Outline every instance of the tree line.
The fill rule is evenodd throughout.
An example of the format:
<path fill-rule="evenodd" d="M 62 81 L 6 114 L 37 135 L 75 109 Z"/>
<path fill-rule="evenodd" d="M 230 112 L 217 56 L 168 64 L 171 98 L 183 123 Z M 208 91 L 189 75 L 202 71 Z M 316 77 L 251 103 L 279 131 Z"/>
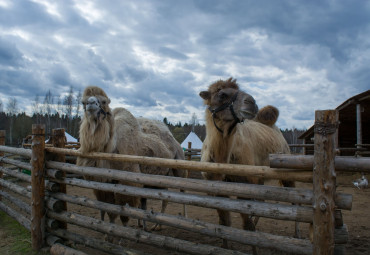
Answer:
<path fill-rule="evenodd" d="M 50 136 L 52 129 L 60 128 L 64 128 L 67 133 L 78 139 L 79 135 L 79 126 L 81 121 L 82 109 L 81 99 L 83 94 L 79 91 L 75 94 L 71 86 L 69 91 L 64 97 L 52 95 L 50 89 L 46 94 L 42 101 L 39 96 L 36 96 L 32 104 L 32 116 L 28 116 L 25 112 L 19 112 L 18 101 L 14 98 L 9 98 L 6 106 L 0 99 L 0 130 L 6 130 L 6 144 L 12 146 L 21 146 L 24 138 L 32 134 L 32 124 L 44 124 L 47 138 Z M 205 125 L 200 124 L 194 112 L 188 123 L 171 123 L 166 117 L 162 121 L 167 125 L 177 141 L 181 144 L 192 130 L 203 141 L 206 135 L 206 130 Z M 281 130 L 285 138 L 289 144 L 298 144 L 303 142 L 297 138 L 307 130 L 293 129 L 289 129 Z M 300 152 L 302 148 L 292 148 L 293 152 Z"/>

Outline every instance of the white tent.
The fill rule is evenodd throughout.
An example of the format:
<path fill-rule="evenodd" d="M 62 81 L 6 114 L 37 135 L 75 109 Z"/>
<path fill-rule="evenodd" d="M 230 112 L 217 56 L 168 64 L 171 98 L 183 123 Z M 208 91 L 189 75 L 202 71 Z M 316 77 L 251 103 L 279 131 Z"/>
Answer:
<path fill-rule="evenodd" d="M 183 142 L 182 141 L 181 147 L 187 149 L 188 147 L 188 142 L 190 142 L 192 143 L 191 146 L 192 149 L 202 149 L 202 144 L 203 144 L 199 137 L 193 132 L 190 132 L 189 134 Z"/>
<path fill-rule="evenodd" d="M 69 134 L 66 132 L 65 133 L 65 137 L 66 135 L 67 142 L 78 142 L 78 140 L 77 139 L 73 137 Z"/>
<path fill-rule="evenodd" d="M 66 132 L 65 131 L 65 135 L 67 142 L 78 142 L 78 140 L 77 139 L 73 137 L 69 134 Z M 50 140 L 48 139 L 44 142 L 46 143 Z"/>

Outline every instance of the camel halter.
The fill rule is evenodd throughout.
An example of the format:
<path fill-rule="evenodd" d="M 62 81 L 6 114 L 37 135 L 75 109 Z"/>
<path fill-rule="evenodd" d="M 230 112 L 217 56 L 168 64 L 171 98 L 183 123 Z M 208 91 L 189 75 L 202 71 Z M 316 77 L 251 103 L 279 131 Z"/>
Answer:
<path fill-rule="evenodd" d="M 214 125 L 218 131 L 222 134 L 224 133 L 222 129 L 218 127 L 215 121 L 215 117 L 216 113 L 220 112 L 228 108 L 229 108 L 233 116 L 234 120 L 234 122 L 230 127 L 228 131 L 228 135 L 229 135 L 238 123 L 243 123 L 244 120 L 243 119 L 241 120 L 237 117 L 235 112 L 233 108 L 233 104 L 237 98 L 238 92 L 236 92 L 233 96 L 230 101 L 220 106 L 215 109 L 211 109 L 209 106 L 208 109 L 212 114 L 212 117 Z"/>
<path fill-rule="evenodd" d="M 99 107 L 100 109 L 98 113 L 98 119 L 101 113 L 104 115 L 103 120 L 105 119 L 107 115 L 110 115 L 110 112 L 108 112 L 104 111 L 102 107 L 101 106 L 100 100 L 98 98 Z"/>

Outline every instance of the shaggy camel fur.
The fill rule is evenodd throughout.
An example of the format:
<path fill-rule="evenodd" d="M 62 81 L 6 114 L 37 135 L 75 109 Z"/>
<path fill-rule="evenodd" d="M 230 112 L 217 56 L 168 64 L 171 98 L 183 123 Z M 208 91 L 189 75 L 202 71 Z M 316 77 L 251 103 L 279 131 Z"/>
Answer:
<path fill-rule="evenodd" d="M 210 85 L 207 91 L 200 92 L 200 96 L 204 99 L 204 103 L 208 106 L 205 113 L 207 135 L 203 144 L 201 161 L 209 162 L 239 164 L 256 165 L 269 165 L 269 153 L 290 153 L 289 146 L 278 128 L 274 125 L 278 116 L 278 110 L 272 106 L 268 106 L 258 111 L 258 108 L 252 96 L 240 90 L 235 80 L 231 78 L 227 80 L 220 80 Z M 239 182 L 257 184 L 263 184 L 265 180 L 255 177 L 244 177 L 207 173 L 203 173 L 204 178 L 211 180 Z M 230 215 L 228 211 L 218 210 L 220 225 L 231 226 Z M 241 214 L 243 221 L 243 228 L 247 230 L 255 230 L 255 224 L 249 215 Z M 293 182 L 285 182 L 284 185 L 291 186 L 295 186 Z M 224 246 L 228 245 L 224 239 Z"/>
<path fill-rule="evenodd" d="M 82 153 L 97 152 L 116 153 L 133 155 L 137 155 L 137 144 L 134 138 L 137 132 L 138 125 L 135 118 L 126 111 L 122 111 L 114 116 L 109 106 L 110 100 L 106 94 L 100 87 L 90 86 L 84 90 L 82 102 L 84 110 L 84 115 L 80 127 L 80 150 Z M 117 162 L 111 162 L 89 158 L 78 157 L 76 164 L 82 166 L 100 167 L 116 169 L 124 169 L 127 171 L 140 172 L 139 164 L 133 164 Z M 97 200 L 109 203 L 123 205 L 127 203 L 133 207 L 138 207 L 140 202 L 138 197 L 126 196 L 109 192 L 93 190 Z M 109 183 L 118 183 L 111 179 L 97 177 L 85 176 L 85 179 L 90 180 Z M 108 213 L 110 222 L 114 222 L 117 215 Z M 126 225 L 129 219 L 128 217 L 120 216 L 123 225 Z M 141 186 L 137 184 L 124 182 L 118 182 L 120 183 L 133 186 Z M 101 210 L 101 219 L 104 220 L 104 212 Z"/>
<path fill-rule="evenodd" d="M 171 154 L 169 158 L 173 159 L 184 160 L 185 156 L 183 150 L 181 146 L 173 136 L 167 126 L 162 122 L 141 117 L 137 119 L 143 133 L 153 135 L 160 138 L 161 141 L 166 147 Z M 170 169 L 169 175 L 172 171 L 172 176 L 186 178 L 188 177 L 188 171 L 180 169 Z M 167 205 L 167 201 L 162 201 L 162 207 L 161 212 L 163 213 Z M 146 199 L 142 197 L 141 201 L 143 209 L 146 209 Z M 183 214 L 186 218 L 187 214 L 186 211 L 186 207 L 187 206 L 183 205 Z M 147 186 L 153 188 L 157 187 Z M 157 225 L 152 228 L 155 229 Z"/>
<path fill-rule="evenodd" d="M 85 112 L 80 128 L 80 152 L 104 152 L 154 157 L 169 158 L 181 157 L 181 154 L 177 154 L 177 150 L 174 150 L 176 144 L 170 144 L 169 139 L 162 141 L 162 137 L 158 134 L 148 131 L 144 133 L 138 121 L 130 112 L 123 108 L 118 108 L 111 110 L 109 106 L 110 101 L 104 91 L 98 87 L 90 86 L 85 89 L 82 100 Z M 77 165 L 102 167 L 143 173 L 147 174 L 168 175 L 171 170 L 167 168 L 124 163 L 114 161 L 110 162 L 99 160 L 83 158 L 79 157 L 77 161 Z M 137 207 L 140 203 L 139 198 L 95 190 L 94 194 L 99 201 L 118 204 L 122 205 L 127 203 L 133 207 Z M 110 183 L 116 183 L 118 181 L 101 178 L 91 177 L 85 176 L 86 179 Z M 123 182 L 118 182 L 126 185 L 137 186 L 143 186 L 138 184 Z M 126 217 L 121 217 L 122 224 L 127 224 L 128 218 Z M 111 222 L 114 222 L 116 215 L 108 214 Z M 146 209 L 146 200 L 143 199 L 142 209 Z M 164 211 L 167 203 L 163 201 L 162 210 Z M 170 136 L 164 132 L 162 127 L 163 136 Z M 101 212 L 101 218 L 104 219 L 104 212 Z"/>

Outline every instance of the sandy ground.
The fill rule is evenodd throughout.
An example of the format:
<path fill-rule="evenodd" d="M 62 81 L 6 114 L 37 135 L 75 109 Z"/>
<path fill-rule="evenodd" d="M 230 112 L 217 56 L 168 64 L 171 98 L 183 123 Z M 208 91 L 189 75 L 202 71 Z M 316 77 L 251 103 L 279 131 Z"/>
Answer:
<path fill-rule="evenodd" d="M 353 205 L 351 211 L 342 210 L 344 222 L 347 226 L 349 231 L 349 242 L 345 245 L 346 249 L 346 254 L 354 254 L 361 255 L 370 254 L 370 221 L 367 219 L 370 211 L 370 189 L 359 190 L 353 187 L 351 181 L 361 176 L 358 174 L 344 174 L 338 176 L 337 181 L 338 186 L 336 191 L 353 195 Z M 222 243 L 221 239 L 206 236 L 182 230 L 172 228 L 167 226 L 163 226 L 162 230 L 153 232 L 156 234 L 174 237 L 197 243 L 209 244 L 220 247 Z M 287 236 L 293 236 L 294 232 L 294 222 L 283 221 L 260 218 L 257 228 L 258 231 Z M 217 224 L 218 218 L 216 211 L 211 209 L 192 206 L 188 206 L 188 218 L 197 219 Z M 183 254 L 175 251 L 165 251 L 142 244 L 124 240 L 123 245 L 130 248 L 135 249 L 151 254 Z M 68 210 L 100 219 L 99 212 L 96 210 L 74 205 L 69 205 Z M 92 191 L 74 187 L 68 187 L 68 194 L 80 195 L 93 198 Z M 69 230 L 92 235 L 96 238 L 100 239 L 105 238 L 103 234 L 79 228 L 75 226 L 69 225 Z M 178 215 L 182 213 L 182 206 L 174 203 L 169 203 L 166 212 L 173 215 Z M 252 247 L 237 243 L 231 242 L 231 246 L 233 250 L 250 253 Z M 148 207 L 156 211 L 160 211 L 160 202 L 155 200 L 148 200 Z M 232 223 L 234 227 L 241 228 L 241 221 L 239 215 L 232 213 Z M 307 239 L 308 233 L 308 224 L 301 223 L 301 229 L 303 237 Z M 264 249 L 260 249 L 260 254 L 284 254 L 286 253 Z M 104 253 L 84 247 L 78 247 L 91 254 L 104 254 Z M 298 183 L 297 187 L 311 188 L 311 184 Z M 133 219 L 128 223 L 131 227 L 137 227 L 137 221 Z M 276 185 L 277 183 L 270 181 L 268 185 Z M 115 223 L 120 224 L 118 218 Z"/>

